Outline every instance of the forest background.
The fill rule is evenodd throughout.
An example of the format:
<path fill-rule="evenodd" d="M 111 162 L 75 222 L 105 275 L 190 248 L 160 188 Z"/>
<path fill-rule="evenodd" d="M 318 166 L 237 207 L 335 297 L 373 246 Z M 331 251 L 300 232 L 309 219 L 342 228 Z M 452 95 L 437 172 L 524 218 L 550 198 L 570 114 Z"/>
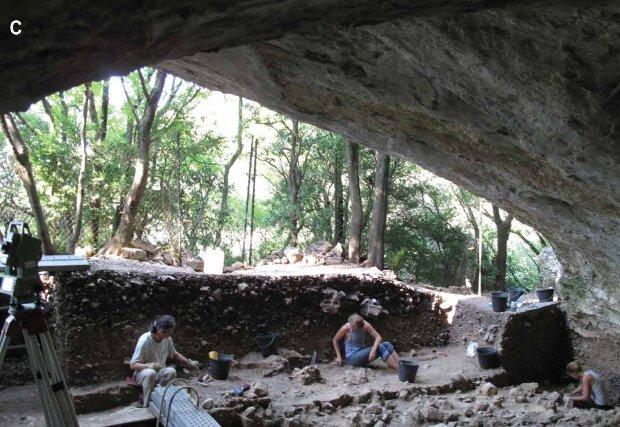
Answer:
<path fill-rule="evenodd" d="M 13 218 L 28 221 L 34 231 L 42 236 L 46 253 L 72 253 L 79 247 L 90 247 L 101 253 L 117 254 L 137 238 L 168 249 L 177 264 L 187 254 L 197 254 L 206 247 L 222 247 L 228 265 L 236 261 L 254 264 L 274 251 L 291 246 L 305 247 L 318 241 L 340 242 L 350 260 L 394 270 L 402 279 L 439 286 L 476 285 L 478 278 L 478 238 L 482 240 L 482 283 L 485 290 L 515 287 L 534 289 L 540 282 L 536 257 L 547 241 L 538 232 L 514 219 L 511 214 L 406 160 L 381 154 L 330 132 L 274 112 L 246 99 L 207 90 L 155 69 L 143 69 L 129 75 L 84 85 L 48 96 L 23 113 L 1 116 L 0 160 L 0 219 L 4 225 Z"/>

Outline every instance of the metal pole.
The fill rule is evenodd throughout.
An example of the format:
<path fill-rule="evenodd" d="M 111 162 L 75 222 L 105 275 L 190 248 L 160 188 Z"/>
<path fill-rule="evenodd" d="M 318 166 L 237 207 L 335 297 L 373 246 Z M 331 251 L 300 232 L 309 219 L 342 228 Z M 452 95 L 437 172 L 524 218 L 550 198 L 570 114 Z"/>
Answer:
<path fill-rule="evenodd" d="M 251 213 L 250 220 L 250 231 L 249 254 L 248 263 L 251 264 L 252 262 L 252 249 L 254 226 L 254 215 L 255 201 L 256 179 L 257 170 L 258 144 L 258 138 L 255 143 L 254 156 L 253 170 L 252 185 Z"/>

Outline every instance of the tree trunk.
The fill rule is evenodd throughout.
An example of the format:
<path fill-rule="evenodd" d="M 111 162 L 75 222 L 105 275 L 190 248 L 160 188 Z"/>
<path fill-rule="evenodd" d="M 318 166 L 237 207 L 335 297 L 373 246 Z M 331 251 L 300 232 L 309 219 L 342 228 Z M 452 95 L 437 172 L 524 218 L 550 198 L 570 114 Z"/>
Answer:
<path fill-rule="evenodd" d="M 229 182 L 229 177 L 230 171 L 243 149 L 243 97 L 238 97 L 238 121 L 237 144 L 236 150 L 228 162 L 225 166 L 223 174 L 223 179 L 222 196 L 215 240 L 216 247 L 221 244 L 221 238 L 228 214 Z"/>
<path fill-rule="evenodd" d="M 250 232 L 249 247 L 248 264 L 252 264 L 253 240 L 254 226 L 255 204 L 256 182 L 257 170 L 258 148 L 258 139 L 255 143 L 254 154 L 253 168 L 252 181 L 252 194 L 250 216 Z"/>
<path fill-rule="evenodd" d="M 85 84 L 84 102 L 82 116 L 82 122 L 80 134 L 80 142 L 81 160 L 78 177 L 76 193 L 76 206 L 73 232 L 69 239 L 67 247 L 67 252 L 73 254 L 81 233 L 85 191 L 88 154 L 87 127 L 88 114 L 89 104 L 94 101 L 89 84 Z"/>
<path fill-rule="evenodd" d="M 167 75 L 164 71 L 158 70 L 156 76 L 155 84 L 150 94 L 148 94 L 143 114 L 138 124 L 138 136 L 140 143 L 138 154 L 134 166 L 134 176 L 132 185 L 125 199 L 123 211 L 118 228 L 108 245 L 102 252 L 109 254 L 120 254 L 123 247 L 130 245 L 134 234 L 136 216 L 147 183 L 149 172 L 149 159 L 151 140 L 151 132 L 159 100 L 161 96 Z"/>
<path fill-rule="evenodd" d="M 493 211 L 493 217 L 497 230 L 497 251 L 495 259 L 496 274 L 495 281 L 495 285 L 497 289 L 504 290 L 506 285 L 505 283 L 507 264 L 507 243 L 510 235 L 511 223 L 513 218 L 512 214 L 508 213 L 503 221 L 500 215 L 499 209 L 496 205 L 492 205 Z"/>
<path fill-rule="evenodd" d="M 89 203 L 91 214 L 90 229 L 91 227 L 91 243 L 96 251 L 99 244 L 101 208 L 101 202 L 100 195 L 102 192 L 102 188 L 101 184 L 95 183 Z M 101 114 L 100 121 L 94 117 L 91 117 L 91 121 L 95 124 L 97 131 L 96 138 L 97 144 L 103 144 L 107 135 L 107 128 L 109 104 L 109 80 L 105 79 L 102 84 Z M 93 171 L 97 175 L 101 173 L 101 167 L 97 162 L 93 162 Z"/>
<path fill-rule="evenodd" d="M 380 269 L 384 268 L 384 240 L 387 211 L 388 183 L 389 177 L 389 166 L 390 158 L 386 154 L 377 152 L 377 163 L 373 199 L 373 208 L 371 224 L 369 235 L 368 258 L 370 262 L 370 266 L 374 266 Z"/>
<path fill-rule="evenodd" d="M 344 218 L 343 199 L 342 168 L 341 157 L 338 149 L 335 150 L 334 167 L 334 227 L 333 244 L 335 245 L 339 242 L 344 242 Z"/>
<path fill-rule="evenodd" d="M 246 202 L 245 206 L 244 229 L 242 247 L 242 261 L 245 265 L 246 259 L 246 240 L 248 221 L 249 210 L 250 196 L 250 192 L 252 173 L 252 169 L 254 154 L 254 147 L 255 145 L 253 137 L 251 143 L 249 160 L 248 179 L 247 183 Z"/>
<path fill-rule="evenodd" d="M 300 229 L 299 220 L 299 195 L 302 179 L 301 172 L 299 168 L 300 143 L 299 130 L 299 121 L 294 119 L 293 121 L 291 148 L 287 188 L 288 186 L 289 196 L 291 202 L 290 215 L 290 246 L 297 247 L 299 243 L 299 238 L 298 238 Z"/>
<path fill-rule="evenodd" d="M 39 232 L 43 247 L 43 253 L 49 255 L 56 253 L 56 249 L 52 242 L 42 206 L 40 200 L 34 177 L 27 147 L 24 142 L 20 133 L 11 115 L 0 115 L 0 123 L 3 132 L 7 140 L 10 144 L 16 161 L 15 168 L 26 190 Z"/>
<path fill-rule="evenodd" d="M 359 264 L 360 258 L 360 245 L 362 226 L 362 204 L 359 180 L 359 146 L 352 142 L 347 142 L 347 156 L 348 170 L 349 190 L 351 207 L 350 216 L 349 241 L 348 252 L 349 259 L 351 263 Z"/>

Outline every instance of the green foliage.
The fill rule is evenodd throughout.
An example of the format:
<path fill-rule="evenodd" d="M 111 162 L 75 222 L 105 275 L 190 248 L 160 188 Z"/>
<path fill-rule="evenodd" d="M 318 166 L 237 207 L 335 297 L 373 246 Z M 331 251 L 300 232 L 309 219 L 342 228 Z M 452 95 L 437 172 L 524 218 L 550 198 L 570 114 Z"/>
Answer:
<path fill-rule="evenodd" d="M 223 186 L 222 173 L 234 142 L 205 127 L 193 112 L 200 104 L 209 100 L 210 92 L 178 79 L 170 79 L 166 85 L 153 126 L 149 181 L 137 215 L 136 235 L 165 246 L 177 255 L 180 246 L 194 254 L 214 243 Z M 244 104 L 244 151 L 236 165 L 246 173 L 250 139 L 259 138 L 259 180 L 271 184 L 268 196 L 256 199 L 254 217 L 254 261 L 290 244 L 294 223 L 299 229 L 299 245 L 304 246 L 319 240 L 332 241 L 334 237 L 336 181 L 342 181 L 345 237 L 348 230 L 348 197 L 345 142 L 342 136 L 302 123 L 296 138 L 292 119 L 251 104 Z M 479 198 L 401 159 L 393 158 L 390 169 L 388 212 L 385 246 L 388 265 L 406 279 L 442 286 L 461 286 L 468 280 L 475 285 L 477 270 L 477 247 L 468 207 L 477 212 Z M 18 118 L 18 126 L 29 148 L 35 176 L 53 239 L 62 251 L 73 228 L 80 154 L 78 150 L 85 86 L 48 96 L 49 112 L 39 103 Z M 98 123 L 89 117 L 87 132 L 90 148 L 83 233 L 78 245 L 90 244 L 98 231 L 97 250 L 112 236 L 124 198 L 132 184 L 135 160 L 138 148 L 135 111 L 139 115 L 146 103 L 139 75 L 134 72 L 124 78 L 127 98 L 110 104 L 106 139 L 97 139 Z M 227 264 L 240 260 L 244 236 L 249 242 L 250 220 L 246 221 L 245 181 L 242 188 L 231 188 L 229 195 L 229 213 L 224 224 L 223 247 Z M 17 216 L 31 220 L 30 206 L 20 183 L 11 168 L 0 168 L 1 216 L 4 221 Z M 507 285 L 532 289 L 538 281 L 538 273 L 531 251 L 521 242 L 512 242 L 509 249 Z M 365 254 L 371 215 L 376 162 L 374 150 L 360 147 L 359 172 L 362 201 L 362 230 L 361 253 Z M 493 223 L 486 219 L 479 224 L 483 238 L 483 287 L 491 290 L 495 279 L 494 259 L 496 234 Z M 103 89 L 102 82 L 92 82 L 91 87 L 100 118 Z M 12 162 L 6 142 L 0 137 L 0 159 L 5 165 Z M 142 69 L 145 83 L 150 86 L 155 71 Z M 292 192 L 291 169 L 294 160 L 296 169 L 296 190 Z M 257 136 L 252 134 L 258 127 L 271 131 Z"/>

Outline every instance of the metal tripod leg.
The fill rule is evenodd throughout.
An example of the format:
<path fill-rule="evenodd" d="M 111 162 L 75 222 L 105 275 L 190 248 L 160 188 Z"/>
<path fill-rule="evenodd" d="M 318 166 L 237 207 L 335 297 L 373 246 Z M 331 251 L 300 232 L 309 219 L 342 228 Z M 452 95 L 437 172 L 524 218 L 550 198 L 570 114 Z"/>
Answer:
<path fill-rule="evenodd" d="M 49 425 L 63 427 L 78 426 L 77 417 L 59 365 L 51 342 L 51 338 L 47 331 L 35 335 L 31 335 L 24 329 L 24 336 L 31 361 L 32 366 L 37 367 L 32 371 L 35 375 L 35 380 L 41 385 L 40 390 L 41 402 L 45 412 L 47 412 L 46 421 L 49 417 Z"/>
<path fill-rule="evenodd" d="M 31 350 L 32 345 L 25 329 L 23 332 L 30 366 L 34 377 L 40 402 L 47 426 L 52 426 L 59 421 L 53 415 L 52 403 L 43 382 L 43 377 L 40 373 L 37 361 L 34 358 L 35 351 Z"/>
<path fill-rule="evenodd" d="M 59 402 L 64 415 L 64 420 L 69 420 L 73 423 L 71 425 L 78 425 L 77 417 L 71 396 L 67 388 L 63 373 L 55 351 L 49 331 L 47 331 L 38 335 L 45 355 L 55 384 L 57 385 L 54 393 Z"/>
<path fill-rule="evenodd" d="M 2 366 L 7 350 L 10 344 L 11 338 L 8 332 L 14 319 L 11 315 L 6 320 L 1 332 L 0 337 L 0 367 Z"/>

